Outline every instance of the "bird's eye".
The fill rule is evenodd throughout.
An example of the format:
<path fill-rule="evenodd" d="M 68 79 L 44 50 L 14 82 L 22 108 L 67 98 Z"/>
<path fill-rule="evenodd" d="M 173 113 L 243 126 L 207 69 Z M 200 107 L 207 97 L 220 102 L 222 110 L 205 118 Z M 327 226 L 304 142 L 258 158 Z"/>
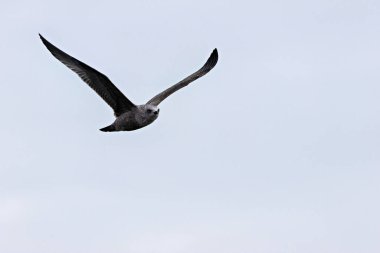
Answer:
<path fill-rule="evenodd" d="M 151 109 L 147 109 L 148 114 L 149 113 L 152 113 L 152 110 Z"/>

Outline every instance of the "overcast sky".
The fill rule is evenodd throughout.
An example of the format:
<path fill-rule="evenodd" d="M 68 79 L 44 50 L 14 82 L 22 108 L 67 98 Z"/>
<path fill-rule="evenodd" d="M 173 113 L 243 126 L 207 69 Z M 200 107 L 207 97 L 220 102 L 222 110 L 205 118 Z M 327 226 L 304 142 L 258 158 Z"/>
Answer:
<path fill-rule="evenodd" d="M 5 253 L 262 253 L 294 252 L 299 253 L 378 253 L 380 249 L 380 171 L 380 2 L 375 0 L 267 1 L 216 0 L 168 1 L 84 1 L 57 1 L 6 1 L 1 4 L 0 81 L 2 89 L 0 96 L 0 252 Z M 38 38 L 38 32 L 66 52 L 104 73 L 136 104 L 143 104 L 156 94 L 199 68 L 216 46 L 219 51 L 219 62 L 212 72 L 160 103 L 160 116 L 152 125 L 134 132 L 105 133 L 98 130 L 114 121 L 111 108 L 72 72 L 51 55 Z"/>

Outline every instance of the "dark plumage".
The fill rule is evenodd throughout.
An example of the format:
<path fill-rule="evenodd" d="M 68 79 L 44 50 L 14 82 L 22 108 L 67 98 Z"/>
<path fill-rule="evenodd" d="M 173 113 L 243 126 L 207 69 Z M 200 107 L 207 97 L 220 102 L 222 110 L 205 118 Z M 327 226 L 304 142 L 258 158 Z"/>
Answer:
<path fill-rule="evenodd" d="M 150 124 L 158 117 L 159 110 L 157 107 L 162 101 L 175 92 L 209 72 L 216 64 L 218 60 L 218 54 L 217 49 L 214 49 L 204 66 L 194 73 L 181 81 L 160 93 L 151 99 L 144 105 L 135 105 L 110 81 L 108 77 L 93 68 L 69 55 L 56 47 L 44 38 L 43 36 L 39 35 L 43 43 L 52 54 L 56 58 L 73 71 L 97 93 L 114 111 L 114 115 L 117 117 L 113 124 L 107 127 L 100 129 L 102 131 L 128 131 L 135 130 Z"/>

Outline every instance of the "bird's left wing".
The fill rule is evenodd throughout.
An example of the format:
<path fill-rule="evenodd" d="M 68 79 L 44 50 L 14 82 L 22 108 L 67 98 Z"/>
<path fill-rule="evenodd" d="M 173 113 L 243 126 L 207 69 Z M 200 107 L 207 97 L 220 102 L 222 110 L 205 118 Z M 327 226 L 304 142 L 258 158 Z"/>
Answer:
<path fill-rule="evenodd" d="M 212 69 L 213 69 L 216 64 L 218 60 L 218 54 L 217 49 L 214 49 L 204 66 L 197 71 L 181 81 L 165 90 L 157 95 L 147 102 L 147 104 L 150 104 L 156 106 L 159 104 L 170 95 L 177 91 L 178 90 L 186 86 L 192 82 L 206 74 Z"/>

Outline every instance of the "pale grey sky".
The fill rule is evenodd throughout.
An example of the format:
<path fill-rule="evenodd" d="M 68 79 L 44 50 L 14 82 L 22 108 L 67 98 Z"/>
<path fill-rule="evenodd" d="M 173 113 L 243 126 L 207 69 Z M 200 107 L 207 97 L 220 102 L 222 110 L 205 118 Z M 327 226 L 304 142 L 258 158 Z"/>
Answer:
<path fill-rule="evenodd" d="M 272 1 L 103 1 L 37 1 L 4 1 L 0 10 L 1 43 L 0 112 L 2 120 L 0 135 L 0 252 L 5 253 L 211 253 L 278 253 L 282 252 L 311 253 L 376 253 L 380 251 L 380 185 L 380 119 L 380 2 L 372 0 Z M 219 63 L 209 74 L 164 101 L 157 122 L 138 131 L 112 134 L 97 130 L 113 121 L 112 110 L 70 70 L 53 58 L 38 38 L 39 32 L 55 45 L 104 73 L 135 103 L 142 103 L 200 67 L 215 47 L 219 49 Z"/>

